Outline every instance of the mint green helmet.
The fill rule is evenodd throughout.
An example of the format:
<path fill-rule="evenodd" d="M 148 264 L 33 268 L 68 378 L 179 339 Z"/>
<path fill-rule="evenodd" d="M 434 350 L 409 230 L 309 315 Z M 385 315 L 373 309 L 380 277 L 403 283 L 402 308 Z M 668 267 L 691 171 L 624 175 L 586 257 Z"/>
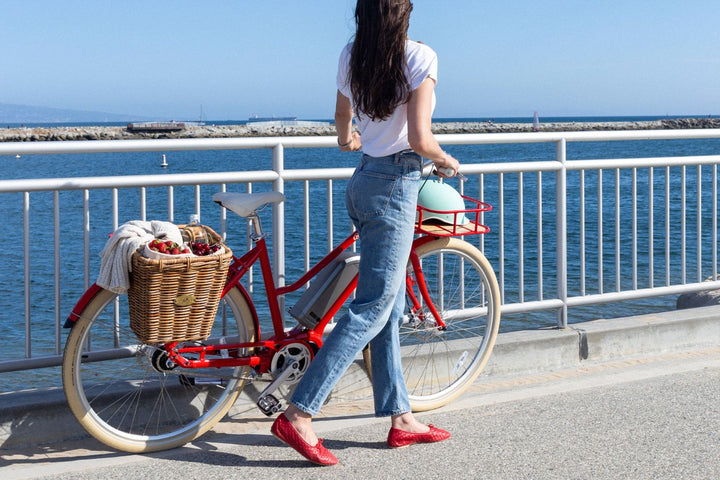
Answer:
<path fill-rule="evenodd" d="M 453 212 L 466 210 L 466 206 L 462 197 L 453 187 L 438 180 L 433 179 L 429 179 L 421 183 L 420 190 L 418 196 L 418 205 L 426 209 L 422 213 L 423 223 L 428 222 L 430 220 L 435 220 L 451 225 L 456 223 L 463 225 L 471 222 L 463 213 L 455 213 Z M 437 213 L 439 212 L 452 212 L 450 213 Z"/>

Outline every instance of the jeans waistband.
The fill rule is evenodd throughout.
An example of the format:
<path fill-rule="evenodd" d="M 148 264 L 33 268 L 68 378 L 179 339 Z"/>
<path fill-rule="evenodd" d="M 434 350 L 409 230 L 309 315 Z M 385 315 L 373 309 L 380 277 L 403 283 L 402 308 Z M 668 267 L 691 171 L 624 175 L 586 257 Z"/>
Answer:
<path fill-rule="evenodd" d="M 422 168 L 422 157 L 410 149 L 406 149 L 387 156 L 379 157 L 374 157 L 363 153 L 363 159 L 370 162 L 400 164 L 413 163 L 417 162 Z"/>

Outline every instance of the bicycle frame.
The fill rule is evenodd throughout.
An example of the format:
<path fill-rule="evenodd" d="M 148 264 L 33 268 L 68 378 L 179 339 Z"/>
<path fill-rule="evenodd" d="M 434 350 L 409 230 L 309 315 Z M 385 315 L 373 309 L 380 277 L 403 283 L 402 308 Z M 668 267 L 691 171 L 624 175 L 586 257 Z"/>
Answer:
<path fill-rule="evenodd" d="M 222 293 L 222 298 L 235 287 L 239 290 L 250 308 L 258 341 L 229 344 L 181 345 L 178 341 L 163 345 L 169 359 L 182 368 L 232 367 L 247 366 L 255 368 L 258 373 L 270 372 L 273 356 L 285 345 L 296 342 L 314 346 L 311 350 L 313 355 L 323 344 L 322 336 L 328 324 L 356 288 L 357 274 L 350 282 L 316 326 L 310 329 L 296 328 L 286 332 L 284 319 L 280 307 L 279 297 L 302 288 L 323 269 L 358 240 L 359 232 L 353 232 L 319 262 L 292 284 L 278 288 L 275 284 L 266 241 L 261 235 L 257 237 L 255 246 L 241 257 L 234 257 L 228 272 L 228 277 Z M 422 222 L 423 211 L 433 211 L 418 207 L 420 221 L 416 226 L 416 233 L 421 235 L 414 240 L 409 259 L 416 281 L 409 274 L 406 278 L 406 290 L 412 315 L 424 315 L 421 300 L 431 313 L 437 328 L 444 330 L 446 326 L 430 297 L 417 253 L 417 248 L 442 236 L 449 236 L 484 233 L 488 228 L 478 222 L 478 218 L 461 232 L 453 227 L 452 231 L 442 230 L 438 233 L 427 229 Z M 270 338 L 263 340 L 256 309 L 250 295 L 240 281 L 258 261 L 260 265 L 274 333 Z M 94 283 L 80 298 L 65 323 L 66 328 L 73 326 L 87 304 L 101 288 Z M 477 213 L 491 209 L 487 204 L 463 197 L 477 203 L 477 208 L 466 211 Z M 244 350 L 252 352 L 248 355 L 238 353 Z M 419 290 L 420 298 L 415 294 L 414 286 Z M 188 358 L 184 355 L 191 355 L 197 358 Z M 209 359 L 207 355 L 217 355 Z"/>
<path fill-rule="evenodd" d="M 327 325 L 354 291 L 357 284 L 357 274 L 316 326 L 312 329 L 286 332 L 278 301 L 280 296 L 300 289 L 340 254 L 355 243 L 359 236 L 355 231 L 339 245 L 301 277 L 290 285 L 279 287 L 275 286 L 265 238 L 260 239 L 255 247 L 239 258 L 235 258 L 229 269 L 228 280 L 223 291 L 223 296 L 233 288 L 240 288 L 251 307 L 258 336 L 262 338 L 255 307 L 240 281 L 253 265 L 259 261 L 270 310 L 274 334 L 271 338 L 254 342 L 230 344 L 178 347 L 178 343 L 165 344 L 169 359 L 184 368 L 224 367 L 233 366 L 251 366 L 262 372 L 268 371 L 273 354 L 286 344 L 292 342 L 300 342 L 313 344 L 320 348 L 323 342 L 322 335 Z M 415 295 L 412 287 L 417 286 L 425 303 L 430 309 L 438 328 L 444 329 L 445 325 L 429 297 L 419 259 L 414 248 L 436 239 L 436 237 L 424 235 L 414 240 L 410 260 L 418 280 L 418 286 L 407 276 L 406 289 L 413 312 L 421 311 L 420 299 Z M 260 347 L 271 354 L 237 356 L 236 351 L 244 349 L 253 349 Z M 217 358 L 207 359 L 206 355 L 220 352 L 228 350 L 230 358 Z M 195 354 L 200 356 L 196 359 L 186 359 L 182 354 Z"/>

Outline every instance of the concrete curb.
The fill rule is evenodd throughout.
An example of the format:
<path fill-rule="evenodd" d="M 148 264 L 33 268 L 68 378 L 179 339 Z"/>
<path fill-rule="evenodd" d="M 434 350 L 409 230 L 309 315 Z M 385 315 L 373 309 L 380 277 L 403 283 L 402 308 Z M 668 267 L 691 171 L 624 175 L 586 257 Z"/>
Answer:
<path fill-rule="evenodd" d="M 720 305 L 614 319 L 603 319 L 572 325 L 566 329 L 551 328 L 507 333 L 499 335 L 494 351 L 479 381 L 492 377 L 511 376 L 576 368 L 587 362 L 600 362 L 641 356 L 645 357 L 669 352 L 700 349 L 720 345 Z M 9 393 L 0 395 L 0 449 L 14 449 L 46 444 L 58 443 L 89 437 L 70 413 L 61 389 Z M 335 391 L 357 392 L 370 385 L 358 363 L 342 379 Z M 254 406 L 252 399 L 244 395 L 237 403 L 231 414 L 237 416 L 263 418 Z M 347 395 L 340 394 L 330 399 L 331 403 L 349 400 Z"/>
<path fill-rule="evenodd" d="M 613 319 L 602 319 L 570 325 L 566 330 L 553 328 L 513 332 L 500 335 L 483 375 L 513 375 L 577 367 L 585 361 L 607 361 L 636 356 L 648 356 L 675 351 L 690 350 L 720 345 L 720 305 Z"/>

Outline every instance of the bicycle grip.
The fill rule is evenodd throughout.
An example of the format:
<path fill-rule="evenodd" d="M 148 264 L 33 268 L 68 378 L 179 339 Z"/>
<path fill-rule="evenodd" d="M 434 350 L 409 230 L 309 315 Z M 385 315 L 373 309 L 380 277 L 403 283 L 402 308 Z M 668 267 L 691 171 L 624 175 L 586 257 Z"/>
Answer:
<path fill-rule="evenodd" d="M 456 174 L 455 170 L 449 167 L 437 167 L 437 170 L 444 175 L 448 177 L 452 177 Z"/>

